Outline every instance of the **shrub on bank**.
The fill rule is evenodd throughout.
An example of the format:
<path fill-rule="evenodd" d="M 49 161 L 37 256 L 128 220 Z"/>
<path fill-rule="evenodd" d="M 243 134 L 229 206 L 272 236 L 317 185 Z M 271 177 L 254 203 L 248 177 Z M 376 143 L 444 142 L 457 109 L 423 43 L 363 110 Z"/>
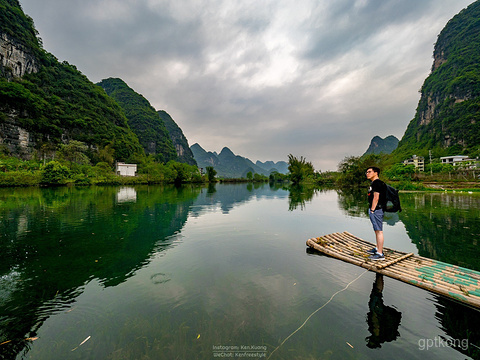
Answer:
<path fill-rule="evenodd" d="M 34 186 L 39 184 L 41 180 L 42 176 L 41 171 L 11 171 L 9 172 L 0 172 L 0 187 L 28 186 Z"/>
<path fill-rule="evenodd" d="M 56 161 L 49 161 L 42 171 L 41 183 L 52 185 L 63 185 L 71 181 L 71 172 L 69 168 Z"/>

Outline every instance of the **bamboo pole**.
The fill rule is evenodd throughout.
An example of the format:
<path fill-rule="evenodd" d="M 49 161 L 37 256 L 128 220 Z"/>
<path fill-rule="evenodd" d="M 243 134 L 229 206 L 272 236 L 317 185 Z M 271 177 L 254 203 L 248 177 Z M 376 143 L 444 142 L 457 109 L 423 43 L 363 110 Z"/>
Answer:
<path fill-rule="evenodd" d="M 397 278 L 398 277 L 404 277 L 408 283 L 413 283 L 418 284 L 419 287 L 424 287 L 430 290 L 435 289 L 441 290 L 443 295 L 448 295 L 448 293 L 452 292 L 465 297 L 478 298 L 476 299 L 480 301 L 479 297 L 473 294 L 466 294 L 466 292 L 476 290 L 469 287 L 463 286 L 457 284 L 453 284 L 447 283 L 438 278 L 428 277 L 423 276 L 419 278 L 419 274 L 415 274 L 410 271 L 405 271 L 394 266 L 389 268 L 382 271 L 385 275 Z"/>
<path fill-rule="evenodd" d="M 475 277 L 464 274 L 463 271 L 460 273 L 454 270 L 450 264 L 442 263 L 445 267 L 437 271 L 434 266 L 439 262 L 426 258 L 422 258 L 421 260 L 416 259 L 416 262 L 410 264 L 415 272 L 412 275 L 416 277 L 428 278 L 438 274 L 438 278 L 434 278 L 436 282 L 442 281 L 466 288 L 470 288 L 471 286 L 475 286 Z M 364 241 L 359 241 L 357 237 L 353 236 L 347 232 L 342 233 L 336 233 L 324 236 L 320 239 L 330 242 L 330 246 L 336 246 L 336 251 L 344 254 L 348 256 L 358 257 L 358 254 L 355 254 L 356 251 L 364 251 L 358 248 L 359 242 L 361 246 Z M 387 263 L 376 264 L 376 267 L 381 269 L 410 257 L 411 255 L 399 252 L 394 252 L 388 256 L 393 258 Z M 452 281 L 448 281 L 440 278 L 441 276 L 452 277 Z M 421 261 L 422 271 L 417 270 Z M 430 264 L 435 268 L 429 269 Z M 336 255 L 330 252 L 331 256 L 335 256 Z M 463 268 L 459 268 L 458 270 L 463 270 Z M 348 249 L 344 249 L 345 245 Z M 463 283 L 464 281 L 468 284 Z"/>
<path fill-rule="evenodd" d="M 390 261 L 386 263 L 383 263 L 377 266 L 378 269 L 382 269 L 386 267 L 397 263 L 410 257 L 414 255 L 413 253 L 409 253 L 409 254 L 404 255 Z"/>
<path fill-rule="evenodd" d="M 443 263 L 441 265 L 446 267 L 440 268 L 438 267 L 436 261 L 427 258 L 423 258 L 430 261 L 423 261 L 421 265 L 417 264 L 417 268 L 427 269 L 431 268 L 433 272 L 445 274 L 446 276 L 450 275 L 455 277 L 459 277 L 463 278 L 468 281 L 475 281 L 478 283 L 480 280 L 480 273 L 477 273 L 469 271 L 465 272 L 463 268 L 457 266 L 453 266 L 449 264 Z M 410 261 L 416 262 L 417 259 L 413 259 Z M 418 258 L 417 256 L 414 258 Z"/>
<path fill-rule="evenodd" d="M 479 288 L 471 284 L 467 285 L 458 283 L 454 283 L 448 282 L 441 278 L 441 274 L 426 274 L 417 272 L 414 270 L 406 271 L 405 269 L 395 268 L 391 268 L 392 272 L 401 274 L 411 276 L 412 281 L 416 281 L 420 283 L 430 283 L 434 287 L 443 288 L 447 291 L 452 291 L 457 292 L 466 296 L 477 296 L 474 294 L 470 294 L 470 292 L 474 292 Z M 468 295 L 465 294 L 468 293 Z"/>
<path fill-rule="evenodd" d="M 442 287 L 435 287 L 429 283 L 421 282 L 417 282 L 413 283 L 412 280 L 402 275 L 393 272 L 387 269 L 384 274 L 385 275 L 396 279 L 419 287 L 447 297 L 452 297 L 462 302 L 473 305 L 480 308 L 480 298 L 476 296 L 467 296 L 463 293 L 461 294 L 456 291 L 452 291 L 449 289 L 442 289 Z M 457 295 L 460 295 L 460 297 L 451 296 L 453 292 Z"/>
<path fill-rule="evenodd" d="M 316 243 L 311 239 L 307 240 L 307 245 L 319 251 L 331 256 L 348 262 L 368 269 L 371 267 L 364 267 L 365 261 L 359 259 L 351 256 L 347 256 L 336 251 L 332 250 L 331 250 Z"/>
<path fill-rule="evenodd" d="M 441 270 L 438 270 L 447 276 L 450 274 L 456 277 L 464 277 L 466 281 L 480 280 L 480 272 L 455 265 L 450 264 L 436 260 L 418 256 L 415 256 L 415 260 L 421 262 L 423 267 L 433 267 L 435 270 L 438 266 L 442 266 Z M 364 242 L 365 241 L 346 231 L 343 233 L 349 237 L 357 240 L 361 243 L 365 243 L 369 246 L 372 244 Z M 393 251 L 396 253 L 400 253 L 400 252 L 386 248 L 385 249 L 389 251 Z"/>
<path fill-rule="evenodd" d="M 400 280 L 417 286 L 440 294 L 446 296 L 452 297 L 452 294 L 462 297 L 462 301 L 466 303 L 473 304 L 480 306 L 480 298 L 474 294 L 469 294 L 467 289 L 462 289 L 456 286 L 448 286 L 446 283 L 438 282 L 433 283 L 432 281 L 420 280 L 416 280 L 394 270 L 389 268 L 389 269 L 384 270 L 383 274 L 390 277 L 395 278 Z"/>

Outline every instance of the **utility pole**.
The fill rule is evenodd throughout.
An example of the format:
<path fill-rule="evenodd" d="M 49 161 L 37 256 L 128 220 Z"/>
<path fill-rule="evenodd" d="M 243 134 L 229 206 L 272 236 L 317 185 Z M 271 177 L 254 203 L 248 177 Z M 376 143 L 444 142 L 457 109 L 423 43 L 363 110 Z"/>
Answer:
<path fill-rule="evenodd" d="M 431 176 L 433 175 L 432 166 L 432 152 L 433 151 L 429 150 L 430 166 L 430 170 Z"/>

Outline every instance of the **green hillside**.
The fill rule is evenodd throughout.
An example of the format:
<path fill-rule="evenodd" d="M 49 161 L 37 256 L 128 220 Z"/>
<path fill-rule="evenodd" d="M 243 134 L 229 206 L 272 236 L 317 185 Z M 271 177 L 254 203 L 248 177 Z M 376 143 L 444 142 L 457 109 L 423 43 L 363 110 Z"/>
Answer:
<path fill-rule="evenodd" d="M 473 157 L 480 156 L 480 1 L 477 1 L 451 19 L 438 36 L 434 51 L 434 62 L 431 73 L 425 81 L 421 89 L 421 97 L 416 112 L 415 118 L 411 120 L 401 141 L 393 156 L 399 159 L 408 157 L 414 154 L 426 156 L 429 149 L 434 150 L 435 157 L 449 155 L 464 154 Z"/>
<path fill-rule="evenodd" d="M 32 18 L 25 14 L 24 13 L 18 1 L 19 0 L 0 0 L 0 33 L 5 34 L 16 39 L 20 44 L 32 50 L 38 54 L 40 49 L 40 42 L 38 37 L 37 39 L 37 32 L 34 26 Z"/>
<path fill-rule="evenodd" d="M 17 0 L 0 0 L 1 25 L 0 30 L 2 38 L 7 38 L 14 48 L 28 55 L 28 63 L 35 63 L 35 70 L 21 77 L 13 76 L 13 70 L 7 66 L 0 66 L 0 125 L 4 129 L 22 129 L 28 132 L 30 142 L 28 148 L 19 149 L 16 143 L 18 139 L 11 139 L 3 133 L 5 150 L 12 155 L 30 156 L 43 145 L 54 146 L 72 140 L 82 141 L 88 145 L 90 150 L 90 157 L 94 157 L 95 151 L 108 145 L 113 146 L 116 160 L 126 160 L 131 157 L 143 154 L 143 150 L 136 136 L 129 128 L 127 120 L 120 107 L 99 87 L 94 84 L 72 65 L 65 62 L 60 63 L 54 56 L 42 49 L 40 42 L 36 37 L 37 33 L 30 18 L 24 14 Z M 2 54 L 2 59 L 6 59 L 7 54 Z"/>
<path fill-rule="evenodd" d="M 397 148 L 399 141 L 395 136 L 391 135 L 384 138 L 384 139 L 378 136 L 374 136 L 371 141 L 369 147 L 363 155 L 374 154 L 389 154 L 393 152 Z"/>
<path fill-rule="evenodd" d="M 275 171 L 285 173 L 288 171 L 288 165 L 285 161 L 280 161 L 276 163 L 272 161 L 268 161 L 265 163 L 260 162 L 254 163 L 249 159 L 233 153 L 228 147 L 224 147 L 220 153 L 220 154 L 206 151 L 197 143 L 191 146 L 191 148 L 195 159 L 199 167 L 205 169 L 208 167 L 214 167 L 219 177 L 232 178 L 246 178 L 248 173 L 263 175 L 268 176 Z"/>
<path fill-rule="evenodd" d="M 164 124 L 158 113 L 143 96 L 137 93 L 126 84 L 123 80 L 116 78 L 109 78 L 101 81 L 98 85 L 102 87 L 106 92 L 110 96 L 122 107 L 128 120 L 128 124 L 132 130 L 138 137 L 143 148 L 146 153 L 154 155 L 157 161 L 166 162 L 170 160 L 177 160 L 177 154 Z"/>
<path fill-rule="evenodd" d="M 184 163 L 191 165 L 197 165 L 192 152 L 189 146 L 188 141 L 180 127 L 177 124 L 167 112 L 163 110 L 157 111 L 159 116 L 162 120 L 170 136 L 170 138 L 177 152 L 178 161 Z"/>

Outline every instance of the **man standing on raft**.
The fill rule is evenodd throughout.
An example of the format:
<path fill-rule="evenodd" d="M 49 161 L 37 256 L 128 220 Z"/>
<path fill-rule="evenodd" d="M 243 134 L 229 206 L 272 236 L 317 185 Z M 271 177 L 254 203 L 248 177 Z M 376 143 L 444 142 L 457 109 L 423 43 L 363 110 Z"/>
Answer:
<path fill-rule="evenodd" d="M 371 181 L 371 184 L 368 191 L 369 213 L 370 218 L 376 237 L 376 247 L 366 252 L 370 254 L 369 259 L 374 260 L 385 260 L 383 252 L 384 239 L 383 230 L 383 224 L 384 210 L 386 203 L 386 184 L 379 179 L 380 169 L 377 167 L 369 167 L 366 172 L 366 178 Z"/>

